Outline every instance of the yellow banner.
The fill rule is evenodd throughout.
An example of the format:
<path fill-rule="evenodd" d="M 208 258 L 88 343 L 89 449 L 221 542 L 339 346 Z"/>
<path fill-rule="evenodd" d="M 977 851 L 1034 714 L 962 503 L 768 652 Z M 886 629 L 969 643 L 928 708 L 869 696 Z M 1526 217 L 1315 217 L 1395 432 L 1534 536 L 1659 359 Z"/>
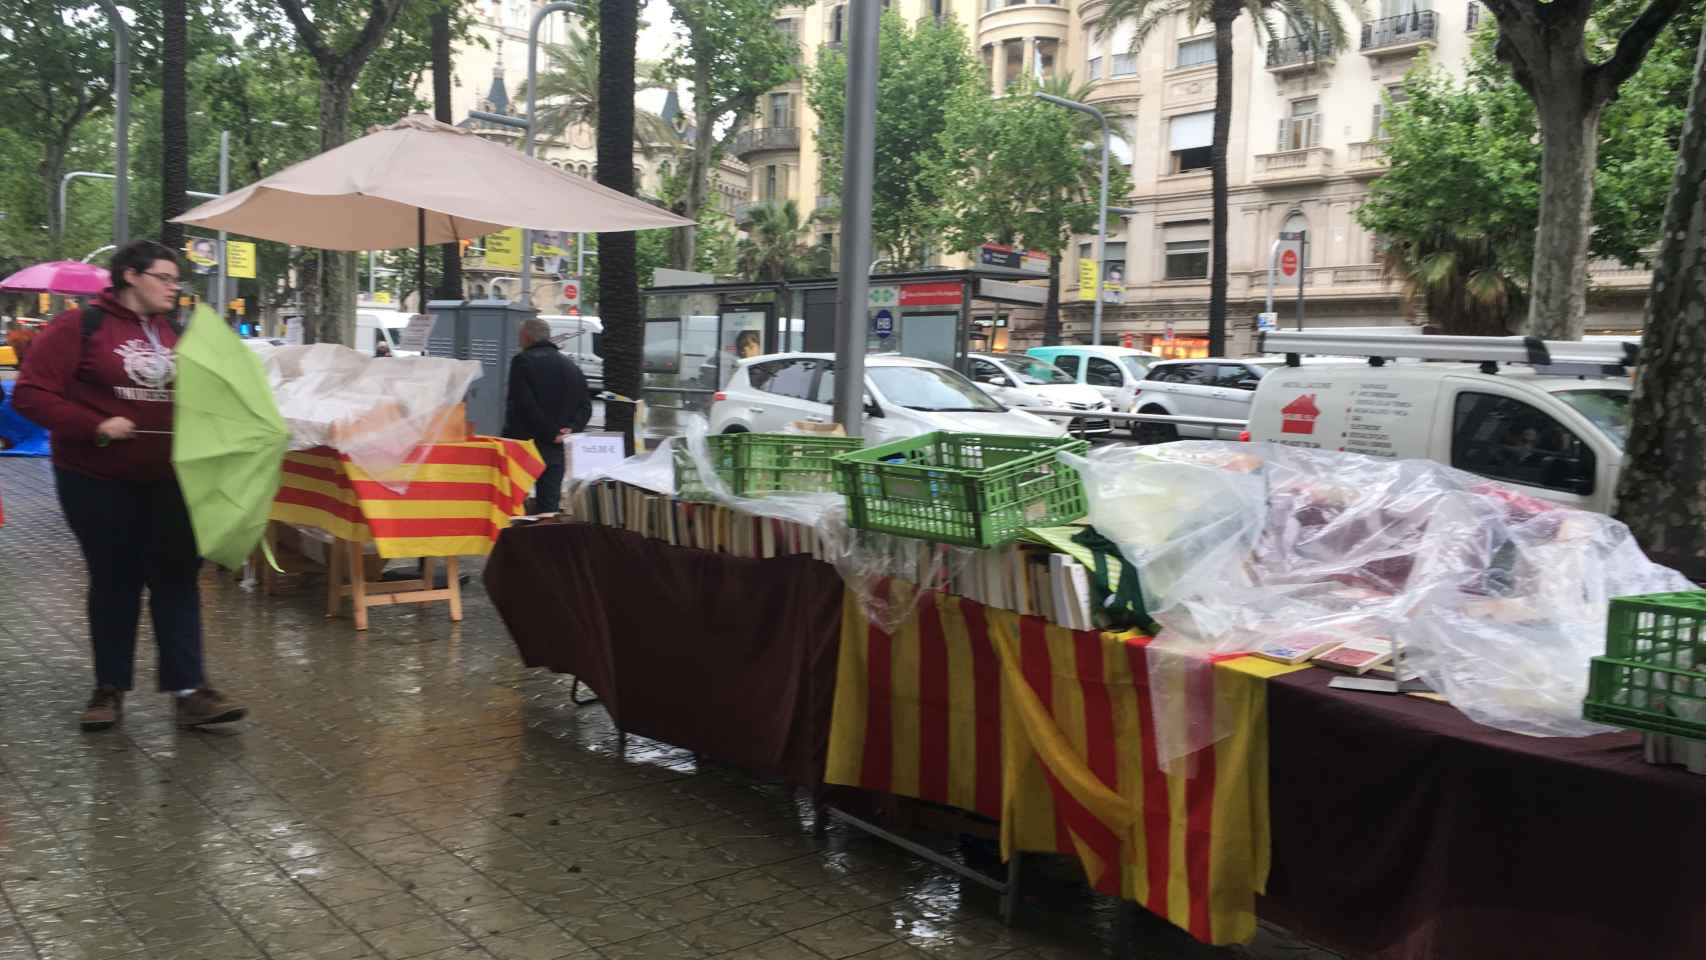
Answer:
<path fill-rule="evenodd" d="M 256 278 L 256 247 L 254 243 L 239 241 L 226 241 L 227 276 L 231 278 L 241 278 L 252 279 Z"/>
<path fill-rule="evenodd" d="M 1098 278 L 1097 264 L 1091 259 L 1081 259 L 1079 266 L 1079 280 L 1078 299 L 1085 301 L 1094 301 L 1096 297 Z"/>
<path fill-rule="evenodd" d="M 485 265 L 490 269 L 519 271 L 521 267 L 521 230 L 517 228 L 510 228 L 487 235 L 484 239 L 485 251 Z"/>
<path fill-rule="evenodd" d="M 40 293 L 38 296 L 38 312 L 45 316 L 51 311 L 51 295 L 47 293 Z"/>

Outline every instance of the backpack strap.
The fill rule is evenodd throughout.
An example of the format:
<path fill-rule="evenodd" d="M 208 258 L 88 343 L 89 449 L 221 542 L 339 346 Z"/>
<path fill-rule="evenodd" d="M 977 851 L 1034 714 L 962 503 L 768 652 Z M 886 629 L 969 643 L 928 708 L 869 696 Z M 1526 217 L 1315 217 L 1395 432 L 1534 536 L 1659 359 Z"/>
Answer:
<path fill-rule="evenodd" d="M 89 304 L 83 308 L 80 314 L 80 326 L 82 339 L 86 341 L 98 330 L 105 314 L 95 304 Z"/>

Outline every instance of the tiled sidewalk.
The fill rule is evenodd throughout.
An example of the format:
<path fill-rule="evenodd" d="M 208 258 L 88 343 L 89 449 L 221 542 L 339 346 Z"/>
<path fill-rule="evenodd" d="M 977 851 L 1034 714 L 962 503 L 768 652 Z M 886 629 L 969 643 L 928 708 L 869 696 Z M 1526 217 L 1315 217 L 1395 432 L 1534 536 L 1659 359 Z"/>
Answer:
<path fill-rule="evenodd" d="M 358 637 L 347 620 L 325 621 L 317 588 L 267 600 L 227 580 L 204 579 L 208 656 L 215 683 L 252 707 L 249 722 L 190 734 L 174 730 L 165 697 L 152 693 L 152 639 L 141 640 L 139 682 L 121 729 L 80 735 L 74 722 L 89 685 L 80 557 L 59 516 L 44 462 L 0 459 L 0 490 L 7 517 L 0 545 L 0 960 L 450 958 L 664 960 L 709 957 L 800 960 L 857 956 L 877 960 L 1070 960 L 1111 955 L 1121 910 L 1086 893 L 1068 870 L 1052 869 L 1016 930 L 1001 926 L 991 894 L 837 824 L 818 836 L 809 803 L 788 789 L 697 766 L 690 754 L 634 738 L 624 758 L 604 710 L 571 705 L 567 678 L 524 670 L 475 579 L 460 626 L 438 609 L 376 610 L 373 629 Z M 1219 955 L 1147 925 L 1134 956 L 1174 958 Z M 1275 944 L 1261 954 L 1299 955 Z"/>

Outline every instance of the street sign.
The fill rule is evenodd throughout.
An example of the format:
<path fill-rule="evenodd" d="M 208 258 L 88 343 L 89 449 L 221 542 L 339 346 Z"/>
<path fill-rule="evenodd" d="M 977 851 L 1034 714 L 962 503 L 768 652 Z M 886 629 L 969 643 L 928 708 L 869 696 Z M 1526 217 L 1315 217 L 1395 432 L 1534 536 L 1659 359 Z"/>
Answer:
<path fill-rule="evenodd" d="M 1262 312 L 1257 314 L 1257 330 L 1262 332 L 1276 330 L 1278 314 L 1274 312 Z"/>
<path fill-rule="evenodd" d="M 1098 278 L 1098 272 L 1097 265 L 1093 259 L 1084 258 L 1079 261 L 1079 280 L 1078 299 L 1085 301 L 1094 301 L 1096 297 L 1096 290 Z"/>
<path fill-rule="evenodd" d="M 1164 340 L 1171 343 L 1175 338 L 1175 321 L 1170 318 L 1164 321 Z"/>
<path fill-rule="evenodd" d="M 1299 263 L 1298 253 L 1295 249 L 1287 248 L 1282 251 L 1280 263 L 1282 274 L 1288 278 L 1296 275 Z"/>
<path fill-rule="evenodd" d="M 580 302 L 580 282 L 578 278 L 572 278 L 563 282 L 560 299 L 561 304 L 573 308 L 578 309 Z"/>
<path fill-rule="evenodd" d="M 899 289 L 892 286 L 873 286 L 868 288 L 868 309 L 879 309 L 898 306 L 900 301 Z"/>
<path fill-rule="evenodd" d="M 416 314 L 411 317 L 407 326 L 399 338 L 398 349 L 412 353 L 424 353 L 434 324 L 434 317 L 429 314 Z"/>
<path fill-rule="evenodd" d="M 880 309 L 875 315 L 872 326 L 874 335 L 880 340 L 889 338 L 894 332 L 894 315 L 889 309 Z"/>
<path fill-rule="evenodd" d="M 909 284 L 900 287 L 899 304 L 904 307 L 919 306 L 959 306 L 964 294 L 964 284 L 958 281 Z"/>
<path fill-rule="evenodd" d="M 497 270 L 519 271 L 521 267 L 521 230 L 517 228 L 510 228 L 489 234 L 485 237 L 484 244 L 485 253 L 484 262 L 486 267 Z"/>

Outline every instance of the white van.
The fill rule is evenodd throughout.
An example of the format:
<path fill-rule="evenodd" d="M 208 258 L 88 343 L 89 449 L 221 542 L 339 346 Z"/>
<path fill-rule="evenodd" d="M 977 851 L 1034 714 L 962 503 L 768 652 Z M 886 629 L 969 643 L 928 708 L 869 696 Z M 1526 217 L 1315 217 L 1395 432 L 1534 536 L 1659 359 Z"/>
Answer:
<path fill-rule="evenodd" d="M 1093 387 L 1111 404 L 1114 411 L 1122 413 L 1134 412 L 1134 401 L 1139 384 L 1146 376 L 1149 366 L 1161 359 L 1158 354 L 1131 348 L 1107 346 L 1073 345 L 1036 347 L 1026 351 L 1029 355 L 1041 358 L 1062 369 L 1077 382 Z"/>
<path fill-rule="evenodd" d="M 1250 409 L 1250 439 L 1383 457 L 1429 459 L 1494 479 L 1542 499 L 1602 513 L 1611 513 L 1629 424 L 1630 378 L 1582 368 L 1565 375 L 1550 364 L 1512 366 L 1535 342 L 1456 337 L 1370 337 L 1390 341 L 1423 341 L 1420 345 L 1368 344 L 1373 356 L 1426 358 L 1430 340 L 1440 348 L 1436 355 L 1463 360 L 1456 348 L 1484 352 L 1490 359 L 1477 363 L 1450 362 L 1284 366 L 1273 368 L 1257 385 Z M 1299 339 L 1323 334 L 1270 335 L 1263 349 L 1272 352 L 1309 347 Z M 1544 344 L 1584 354 L 1600 347 L 1605 367 L 1614 367 L 1616 344 Z M 1345 356 L 1343 345 L 1321 351 Z M 1442 341 L 1479 341 L 1470 346 Z"/>
<path fill-rule="evenodd" d="M 594 391 L 602 390 L 604 384 L 602 350 L 603 326 L 599 317 L 574 315 L 542 315 L 538 318 L 547 322 L 551 330 L 551 338 L 565 354 L 575 361 Z"/>
<path fill-rule="evenodd" d="M 413 352 L 406 353 L 399 349 L 400 338 L 412 314 L 388 309 L 357 307 L 353 349 L 373 356 L 381 351 L 379 344 L 383 341 L 386 349 L 394 356 L 419 355 Z"/>

